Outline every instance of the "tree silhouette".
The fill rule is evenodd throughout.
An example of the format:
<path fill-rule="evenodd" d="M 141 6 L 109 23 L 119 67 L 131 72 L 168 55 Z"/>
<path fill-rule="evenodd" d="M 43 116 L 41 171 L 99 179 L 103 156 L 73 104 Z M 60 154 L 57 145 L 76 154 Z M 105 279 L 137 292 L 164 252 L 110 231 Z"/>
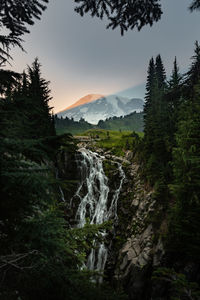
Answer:
<path fill-rule="evenodd" d="M 11 46 L 18 46 L 23 50 L 22 44 L 22 40 L 20 37 L 24 34 L 29 32 L 27 25 L 34 25 L 34 19 L 40 19 L 42 13 L 46 8 L 45 2 L 47 4 L 49 0 L 31 0 L 33 1 L 27 0 L 0 0 L 0 28 L 2 32 L 8 31 L 7 35 L 3 34 L 0 34 L 0 66 L 2 66 L 8 59 L 12 59 L 9 53 Z"/>
<path fill-rule="evenodd" d="M 116 27 L 120 27 L 121 32 L 122 36 L 126 30 L 136 28 L 140 30 L 146 25 L 152 26 L 156 22 L 160 20 L 162 13 L 161 5 L 159 0 L 125 0 L 127 1 L 121 0 L 73 0 L 79 4 L 75 7 L 75 11 L 82 16 L 87 13 L 90 13 L 93 18 L 95 16 L 101 19 L 105 16 L 108 18 L 109 22 L 107 28 L 115 29 Z M 192 11 L 200 9 L 200 0 L 193 0 L 189 8 Z"/>

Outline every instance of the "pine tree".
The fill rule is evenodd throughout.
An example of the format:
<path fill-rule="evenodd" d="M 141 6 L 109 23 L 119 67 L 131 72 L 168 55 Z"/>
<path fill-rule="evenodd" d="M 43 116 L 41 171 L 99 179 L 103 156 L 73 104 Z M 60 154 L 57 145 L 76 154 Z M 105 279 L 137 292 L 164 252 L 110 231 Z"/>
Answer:
<path fill-rule="evenodd" d="M 195 43 L 195 45 L 194 56 L 192 56 L 192 60 L 193 60 L 189 71 L 187 72 L 187 76 L 185 84 L 187 88 L 187 89 L 186 93 L 188 97 L 192 97 L 191 91 L 192 92 L 193 92 L 193 88 L 192 88 L 195 84 L 199 82 L 200 76 L 200 46 L 197 40 Z"/>
<path fill-rule="evenodd" d="M 182 85 L 183 77 L 179 71 L 179 66 L 178 68 L 176 57 L 175 58 L 171 77 L 168 83 L 167 92 L 165 97 L 168 104 L 169 110 L 169 125 L 168 129 L 169 137 L 169 142 L 170 152 L 171 152 L 176 143 L 175 140 L 175 133 L 177 130 L 177 126 L 179 115 L 179 110 L 180 106 L 183 101 L 183 83 Z"/>
<path fill-rule="evenodd" d="M 149 111 L 151 108 L 152 103 L 153 99 L 152 98 L 153 94 L 153 90 L 155 86 L 155 68 L 154 61 L 153 57 L 152 57 L 149 63 L 147 78 L 146 89 L 145 101 L 144 110 L 144 119 L 145 123 L 144 127 L 144 131 L 145 133 L 148 129 L 150 124 L 148 126 L 148 115 L 150 114 Z"/>
<path fill-rule="evenodd" d="M 169 81 L 169 89 L 175 89 L 180 85 L 182 78 L 181 74 L 179 72 L 179 68 L 177 64 L 177 60 L 176 57 L 175 57 L 173 65 L 173 68 L 171 77 Z"/>
<path fill-rule="evenodd" d="M 164 97 L 166 88 L 166 78 L 165 71 L 160 54 L 156 57 L 156 61 L 155 66 L 152 58 L 150 61 L 147 82 L 147 88 L 146 101 L 144 111 L 145 116 L 144 119 L 145 124 L 144 131 L 144 149 L 145 163 L 144 170 L 149 182 L 153 184 L 159 179 L 163 178 L 168 171 L 166 171 L 168 158 L 165 141 L 167 136 L 166 131 L 168 120 L 168 116 L 167 112 L 168 108 L 167 102 L 166 102 Z"/>
<path fill-rule="evenodd" d="M 37 58 L 36 58 L 31 67 L 28 68 L 29 81 L 28 88 L 28 93 L 30 109 L 30 119 L 34 128 L 34 136 L 38 138 L 43 137 L 55 135 L 54 123 L 52 118 L 51 109 L 48 104 L 51 99 L 49 86 L 49 82 L 41 77 L 41 66 Z"/>
<path fill-rule="evenodd" d="M 200 71 L 200 48 L 197 42 L 195 44 L 195 52 L 191 66 L 184 84 L 186 87 L 184 90 L 184 95 L 185 99 L 180 105 L 178 127 L 176 135 L 176 146 L 173 150 L 173 166 L 174 180 L 170 187 L 175 200 L 175 204 L 172 210 L 172 214 L 170 222 L 169 248 L 173 257 L 176 252 L 177 259 L 183 261 L 192 260 L 196 261 L 199 260 L 200 246 L 200 239 L 199 228 L 200 224 L 199 220 L 200 208 L 200 154 Z"/>
<path fill-rule="evenodd" d="M 173 241 L 173 245 L 169 246 L 172 252 L 176 252 L 180 259 L 191 260 L 189 259 L 199 260 L 200 246 L 200 238 L 199 229 L 200 223 L 199 219 L 200 209 L 200 201 L 199 203 L 200 195 L 200 104 L 199 100 L 200 96 L 200 80 L 193 88 L 193 98 L 182 105 L 181 116 L 178 126 L 178 131 L 176 135 L 176 140 L 177 146 L 173 151 L 173 161 L 174 181 L 171 187 L 172 193 L 175 198 L 176 202 L 172 212 L 172 217 L 170 225 L 170 241 Z"/>
<path fill-rule="evenodd" d="M 154 136 L 153 131 L 154 133 L 155 111 L 155 107 L 154 103 L 155 99 L 156 78 L 155 69 L 154 59 L 152 57 L 149 63 L 147 79 L 146 90 L 145 102 L 144 109 L 144 148 L 143 152 L 145 160 L 145 171 L 147 178 L 149 173 L 148 168 L 146 164 L 148 162 L 152 152 L 154 140 Z"/>

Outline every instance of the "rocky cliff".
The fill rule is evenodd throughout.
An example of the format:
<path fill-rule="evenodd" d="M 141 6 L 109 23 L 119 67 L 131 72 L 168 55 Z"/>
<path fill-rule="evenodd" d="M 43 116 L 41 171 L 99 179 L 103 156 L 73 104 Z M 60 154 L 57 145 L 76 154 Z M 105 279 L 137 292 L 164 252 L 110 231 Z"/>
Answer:
<path fill-rule="evenodd" d="M 116 257 L 116 262 L 114 268 L 114 278 L 122 283 L 130 298 L 135 300 L 150 299 L 151 281 L 152 271 L 154 267 L 160 265 L 164 252 L 163 244 L 161 238 L 157 237 L 158 228 L 155 228 L 154 223 L 154 217 L 158 208 L 156 201 L 153 197 L 153 190 L 148 190 L 141 179 L 138 170 L 139 167 L 136 163 L 132 162 L 125 168 L 127 176 L 127 180 L 124 186 L 124 190 L 121 196 L 121 201 L 119 201 L 119 214 L 121 222 L 119 222 L 118 231 L 118 235 L 121 235 L 125 237 L 125 241 L 121 246 Z M 160 225 L 166 221 L 160 220 Z M 128 221 L 124 224 L 124 220 Z"/>

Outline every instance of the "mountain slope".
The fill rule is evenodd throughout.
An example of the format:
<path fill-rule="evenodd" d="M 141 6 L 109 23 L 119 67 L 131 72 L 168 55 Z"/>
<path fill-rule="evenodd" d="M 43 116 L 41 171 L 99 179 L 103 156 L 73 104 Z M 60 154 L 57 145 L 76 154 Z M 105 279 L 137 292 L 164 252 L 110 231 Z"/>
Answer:
<path fill-rule="evenodd" d="M 59 113 L 64 112 L 67 110 L 74 108 L 78 106 L 85 105 L 83 104 L 89 103 L 96 100 L 104 97 L 103 95 L 99 94 L 89 94 L 81 98 L 73 104 L 59 112 Z"/>
<path fill-rule="evenodd" d="M 104 97 L 95 101 L 63 111 L 57 114 L 59 118 L 61 117 L 66 118 L 64 117 L 73 118 L 76 122 L 83 118 L 88 122 L 92 124 L 97 124 L 100 120 L 104 120 L 108 118 L 116 116 L 117 117 L 123 116 L 135 111 L 138 112 L 142 112 L 144 103 L 142 99 L 135 98 L 131 99 L 114 95 L 109 95 L 111 96 Z"/>

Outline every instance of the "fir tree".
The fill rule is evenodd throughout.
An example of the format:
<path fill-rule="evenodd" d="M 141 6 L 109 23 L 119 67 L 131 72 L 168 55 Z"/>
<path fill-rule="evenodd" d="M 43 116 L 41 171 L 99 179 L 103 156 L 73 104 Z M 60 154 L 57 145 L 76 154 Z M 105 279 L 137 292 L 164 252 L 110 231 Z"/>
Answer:
<path fill-rule="evenodd" d="M 160 54 L 156 57 L 156 61 L 155 66 L 152 58 L 149 65 L 147 84 L 147 90 L 145 107 L 144 111 L 145 115 L 144 140 L 144 154 L 145 162 L 144 171 L 150 183 L 153 184 L 157 181 L 155 180 L 165 177 L 165 174 L 168 173 L 167 169 L 168 153 L 167 155 L 166 144 L 167 136 L 166 129 L 168 126 L 168 116 L 167 112 L 168 108 L 167 102 L 165 100 L 164 95 L 166 88 L 166 77 L 164 68 Z"/>
<path fill-rule="evenodd" d="M 145 132 L 148 128 L 148 117 L 149 111 L 151 108 L 153 92 L 153 90 L 155 86 L 155 68 L 154 61 L 153 57 L 152 57 L 149 63 L 147 78 L 146 89 L 145 101 L 144 110 L 144 114 L 145 126 L 144 130 Z"/>
<path fill-rule="evenodd" d="M 197 83 L 199 82 L 200 76 L 200 46 L 197 40 L 195 43 L 195 45 L 194 56 L 192 56 L 192 60 L 193 60 L 189 71 L 188 71 L 186 75 L 187 75 L 186 81 L 185 83 L 187 87 L 187 94 L 189 97 L 193 97 L 192 96 L 190 92 L 190 91 L 193 92 L 193 91 L 192 87 Z"/>
<path fill-rule="evenodd" d="M 148 161 L 152 153 L 153 146 L 154 140 L 154 134 L 153 134 L 155 123 L 154 125 L 155 117 L 155 104 L 154 106 L 156 81 L 155 67 L 154 60 L 152 57 L 149 63 L 147 79 L 146 90 L 145 102 L 144 109 L 144 149 L 143 151 L 145 159 L 145 162 L 149 162 Z M 146 173 L 147 178 L 148 176 L 148 168 L 145 167 Z"/>
<path fill-rule="evenodd" d="M 176 146 L 173 150 L 173 164 L 174 180 L 170 187 L 175 200 L 175 204 L 172 210 L 172 216 L 170 221 L 169 249 L 174 253 L 176 253 L 182 261 L 184 260 L 199 259 L 200 247 L 199 223 L 200 205 L 199 201 L 200 197 L 200 141 L 200 104 L 199 100 L 200 96 L 200 76 L 199 69 L 200 55 L 200 47 L 196 41 L 195 48 L 195 55 L 192 57 L 193 61 L 184 84 L 185 84 L 187 93 L 183 96 L 189 96 L 180 104 L 178 127 L 176 135 Z M 173 241 L 173 245 L 170 245 L 171 241 Z"/>
<path fill-rule="evenodd" d="M 182 78 L 181 74 L 179 72 L 179 68 L 177 64 L 177 60 L 176 57 L 175 57 L 173 65 L 173 68 L 171 77 L 169 81 L 169 89 L 175 89 L 180 85 Z"/>
<path fill-rule="evenodd" d="M 161 89 L 163 91 L 166 85 L 166 75 L 165 70 L 160 54 L 156 57 L 155 70 L 156 74 L 157 84 L 158 89 Z"/>
<path fill-rule="evenodd" d="M 30 118 L 34 127 L 34 135 L 37 137 L 43 137 L 48 136 L 55 135 L 55 130 L 51 112 L 51 109 L 48 104 L 51 99 L 49 87 L 49 82 L 41 77 L 41 66 L 37 58 L 36 58 L 32 65 L 28 70 L 29 80 L 28 90 L 30 110 Z"/>
<path fill-rule="evenodd" d="M 176 57 L 175 58 L 171 77 L 168 83 L 167 92 L 165 96 L 169 109 L 169 125 L 168 129 L 169 137 L 170 145 L 169 143 L 170 151 L 171 152 L 176 143 L 175 140 L 175 133 L 177 130 L 177 126 L 179 115 L 179 110 L 180 106 L 183 101 L 183 83 L 182 85 L 183 77 L 179 71 L 179 66 L 178 68 Z"/>
<path fill-rule="evenodd" d="M 174 181 L 171 186 L 172 193 L 176 200 L 176 202 L 172 212 L 172 217 L 170 225 L 170 241 L 169 243 L 173 241 L 173 245 L 169 246 L 172 252 L 176 252 L 180 259 L 190 260 L 191 258 L 199 261 L 200 245 L 199 223 L 200 205 L 199 201 L 200 197 L 200 104 L 199 100 L 200 94 L 200 82 L 193 87 L 193 96 L 192 100 L 182 104 L 181 115 L 178 125 L 178 131 L 176 135 L 176 140 L 177 146 L 173 151 L 173 161 Z"/>

